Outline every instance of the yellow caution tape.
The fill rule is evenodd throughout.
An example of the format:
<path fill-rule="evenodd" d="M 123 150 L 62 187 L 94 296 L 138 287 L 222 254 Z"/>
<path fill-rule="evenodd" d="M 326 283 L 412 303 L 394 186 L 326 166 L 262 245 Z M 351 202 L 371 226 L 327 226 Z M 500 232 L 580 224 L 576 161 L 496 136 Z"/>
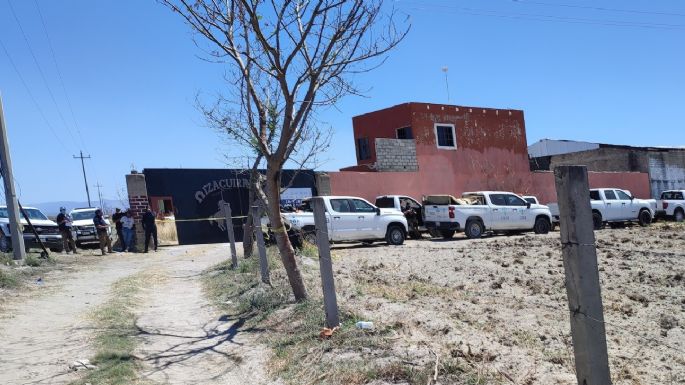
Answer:
<path fill-rule="evenodd" d="M 215 218 L 207 218 L 185 219 L 172 219 L 156 220 L 156 222 L 185 222 L 206 221 L 225 221 L 225 218 L 217 217 Z M 247 216 L 235 216 L 231 218 L 234 219 L 240 219 L 247 218 Z"/>

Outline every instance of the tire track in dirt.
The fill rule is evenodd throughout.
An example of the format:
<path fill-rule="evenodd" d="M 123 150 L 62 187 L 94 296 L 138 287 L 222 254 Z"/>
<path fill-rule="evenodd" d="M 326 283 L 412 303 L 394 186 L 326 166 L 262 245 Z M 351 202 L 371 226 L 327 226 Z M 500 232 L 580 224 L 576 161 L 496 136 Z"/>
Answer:
<path fill-rule="evenodd" d="M 3 314 L 3 326 L 0 332 L 0 384 L 65 384 L 76 378 L 68 368 L 68 364 L 78 359 L 90 358 L 92 351 L 90 344 L 91 327 L 87 316 L 89 311 L 104 302 L 112 284 L 122 278 L 142 269 L 143 263 L 127 256 L 114 255 L 101 263 L 76 272 L 64 281 L 57 284 L 50 293 L 29 299 L 21 303 L 10 305 L 7 314 Z"/>
<path fill-rule="evenodd" d="M 212 256 L 212 252 L 194 260 L 180 259 L 166 265 L 167 280 L 156 295 L 146 300 L 147 306 L 139 311 L 137 325 L 141 332 L 141 340 L 135 355 L 144 361 L 144 368 L 140 376 L 155 383 L 172 384 L 255 384 L 267 382 L 263 369 L 267 356 L 264 349 L 251 342 L 251 330 L 243 330 L 244 320 L 232 318 L 217 312 L 203 296 L 201 271 L 225 259 L 225 251 L 217 253 L 215 248 Z"/>
<path fill-rule="evenodd" d="M 161 383 L 204 384 L 223 383 L 252 383 L 261 382 L 260 362 L 265 355 L 259 348 L 252 348 L 248 338 L 240 329 L 241 323 L 219 315 L 203 297 L 201 282 L 201 272 L 208 267 L 227 258 L 227 246 L 220 245 L 180 246 L 160 249 L 159 253 L 141 254 L 114 254 L 101 262 L 76 271 L 58 284 L 51 292 L 19 303 L 10 304 L 6 313 L 2 315 L 3 325 L 0 331 L 0 384 L 65 384 L 79 377 L 68 369 L 68 364 L 78 359 L 92 358 L 93 350 L 91 344 L 94 333 L 88 314 L 108 298 L 110 287 L 117 280 L 144 270 L 151 270 L 167 276 L 168 280 L 145 291 L 139 308 L 140 346 L 136 354 L 144 363 L 143 376 Z"/>

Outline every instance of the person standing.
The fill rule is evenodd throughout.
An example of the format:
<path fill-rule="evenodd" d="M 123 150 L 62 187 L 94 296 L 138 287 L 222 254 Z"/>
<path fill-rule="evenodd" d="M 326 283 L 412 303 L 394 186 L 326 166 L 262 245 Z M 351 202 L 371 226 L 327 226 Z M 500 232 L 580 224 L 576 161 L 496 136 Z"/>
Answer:
<path fill-rule="evenodd" d="M 134 252 L 134 232 L 135 222 L 131 211 L 127 210 L 125 214 L 121 219 L 122 228 L 123 236 L 123 251 Z"/>
<path fill-rule="evenodd" d="M 118 251 L 123 251 L 125 248 L 124 243 L 124 239 L 121 220 L 125 215 L 120 208 L 115 208 L 115 212 L 112 216 L 112 220 L 114 221 L 117 235 L 117 240 L 115 244 L 115 249 Z"/>
<path fill-rule="evenodd" d="M 72 233 L 72 220 L 70 216 L 66 213 L 66 207 L 60 207 L 60 213 L 57 215 L 56 220 L 60 232 L 62 237 L 64 251 L 68 254 L 70 250 L 75 254 L 78 254 L 74 239 Z"/>
<path fill-rule="evenodd" d="M 112 253 L 112 247 L 111 240 L 108 233 L 109 225 L 105 220 L 101 209 L 97 209 L 94 216 L 93 221 L 95 226 L 99 241 L 101 251 L 104 256 L 106 254 L 105 247 L 107 247 L 107 253 Z"/>
<path fill-rule="evenodd" d="M 157 228 L 155 220 L 155 215 L 148 206 L 145 211 L 142 217 L 142 224 L 145 234 L 145 247 L 144 252 L 147 253 L 150 239 L 152 236 L 154 243 L 154 251 L 157 251 L 158 245 L 158 239 Z"/>

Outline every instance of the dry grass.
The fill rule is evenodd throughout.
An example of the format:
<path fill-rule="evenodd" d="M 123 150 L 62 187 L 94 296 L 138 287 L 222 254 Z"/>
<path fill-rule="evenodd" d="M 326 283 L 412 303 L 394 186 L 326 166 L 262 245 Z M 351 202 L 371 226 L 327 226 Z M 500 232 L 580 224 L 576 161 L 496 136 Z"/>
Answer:
<path fill-rule="evenodd" d="M 20 289 L 37 276 L 42 274 L 57 267 L 57 260 L 51 257 L 45 258 L 40 258 L 40 255 L 36 253 L 28 253 L 25 258 L 20 264 L 13 260 L 11 254 L 0 253 L 0 289 L 9 290 L 13 290 Z"/>
<path fill-rule="evenodd" d="M 310 290 L 310 300 L 294 304 L 285 274 L 279 261 L 275 248 L 268 249 L 271 271 L 272 287 L 259 283 L 259 266 L 257 258 L 242 260 L 238 269 L 232 270 L 228 261 L 215 266 L 206 272 L 205 289 L 215 304 L 249 319 L 248 324 L 264 329 L 259 341 L 272 349 L 273 353 L 269 365 L 269 374 L 289 384 L 317 384 L 346 385 L 365 384 L 375 381 L 386 383 L 427 384 L 434 371 L 434 357 L 429 354 L 418 359 L 408 352 L 402 352 L 398 345 L 397 329 L 403 327 L 402 323 L 381 325 L 372 330 L 357 329 L 355 323 L 364 319 L 340 303 L 341 326 L 330 338 L 321 339 L 320 334 L 326 323 L 322 300 L 318 288 L 320 284 L 318 273 L 317 250 L 313 245 L 306 245 L 299 253 L 303 260 L 300 265 Z M 418 281 L 404 285 L 399 289 L 369 285 L 365 289 L 396 298 L 408 298 L 418 295 L 446 295 L 448 291 L 425 282 Z M 473 375 L 474 369 L 463 367 L 452 357 L 444 357 L 438 368 L 441 379 L 453 379 L 450 383 L 485 384 L 481 379 L 490 377 Z M 427 353 L 431 350 L 425 346 L 421 349 Z M 336 260 L 340 260 L 340 255 L 334 255 Z"/>
<path fill-rule="evenodd" d="M 158 240 L 161 245 L 178 245 L 178 238 L 176 226 L 176 223 L 172 221 L 157 221 Z"/>

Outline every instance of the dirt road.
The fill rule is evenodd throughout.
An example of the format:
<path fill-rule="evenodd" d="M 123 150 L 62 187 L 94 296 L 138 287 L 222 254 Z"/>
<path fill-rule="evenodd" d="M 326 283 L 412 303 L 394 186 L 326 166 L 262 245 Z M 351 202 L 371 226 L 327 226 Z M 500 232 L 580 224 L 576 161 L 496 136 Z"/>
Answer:
<path fill-rule="evenodd" d="M 227 258 L 227 245 L 206 245 L 202 246 L 180 246 L 161 249 L 158 253 L 142 254 L 113 254 L 94 264 L 62 277 L 59 283 L 52 283 L 49 275 L 43 278 L 48 292 L 33 298 L 9 304 L 2 315 L 3 326 L 0 330 L 0 384 L 64 384 L 76 379 L 77 375 L 69 370 L 68 365 L 76 359 L 92 358 L 91 340 L 94 333 L 88 314 L 107 299 L 111 284 L 120 279 L 142 271 L 149 271 L 166 278 L 152 283 L 144 292 L 136 311 L 140 330 L 139 349 L 135 354 L 144 362 L 144 372 L 140 374 L 159 383 L 181 384 L 248 383 L 259 380 L 263 374 L 258 370 L 264 353 L 249 343 L 250 335 L 241 330 L 241 322 L 218 313 L 204 299 L 201 288 L 201 272 L 208 267 Z"/>

